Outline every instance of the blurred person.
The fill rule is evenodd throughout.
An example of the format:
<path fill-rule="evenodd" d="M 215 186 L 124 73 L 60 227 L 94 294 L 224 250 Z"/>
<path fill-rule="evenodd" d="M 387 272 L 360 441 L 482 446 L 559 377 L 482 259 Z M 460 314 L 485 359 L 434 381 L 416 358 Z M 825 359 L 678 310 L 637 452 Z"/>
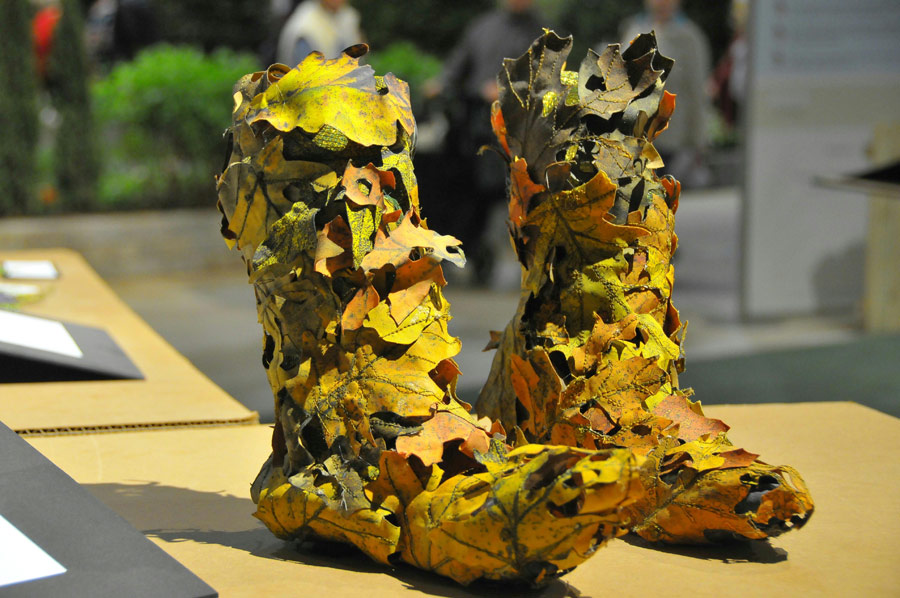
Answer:
<path fill-rule="evenodd" d="M 116 0 L 95 0 L 88 9 L 85 20 L 85 45 L 88 56 L 94 68 L 107 67 L 112 64 L 114 57 L 114 31 L 116 15 L 118 7 Z"/>
<path fill-rule="evenodd" d="M 482 239 L 492 207 L 505 199 L 505 169 L 499 159 L 490 152 L 482 156 L 477 155 L 479 148 L 494 142 L 490 121 L 490 106 L 498 97 L 497 77 L 504 58 L 514 58 L 522 55 L 542 32 L 543 25 L 530 0 L 504 0 L 498 8 L 476 18 L 467 28 L 445 63 L 441 76 L 426 86 L 426 96 L 441 95 L 448 103 L 450 125 L 445 150 L 448 169 L 453 169 L 453 194 L 445 202 L 432 202 L 427 209 L 441 228 L 460 239 L 473 268 L 476 282 L 482 285 L 488 281 L 493 265 L 493 257 L 488 244 Z"/>
<path fill-rule="evenodd" d="M 56 26 L 61 16 L 61 9 L 57 2 L 45 2 L 40 4 L 32 20 L 32 31 L 37 70 L 40 81 L 46 85 L 48 74 L 48 63 L 53 43 Z"/>
<path fill-rule="evenodd" d="M 732 0 L 729 17 L 733 33 L 731 40 L 725 54 L 718 62 L 712 74 L 710 84 L 710 96 L 725 122 L 732 127 L 738 124 L 746 95 L 748 60 L 748 44 L 746 36 L 746 30 L 749 14 L 749 0 Z"/>
<path fill-rule="evenodd" d="M 690 186 L 702 186 L 709 183 L 710 173 L 703 160 L 708 141 L 706 117 L 709 103 L 706 93 L 711 61 L 709 43 L 701 29 L 682 12 L 680 0 L 644 0 L 645 11 L 624 21 L 620 28 L 620 38 L 626 45 L 640 33 L 655 31 L 661 53 L 675 60 L 676 64 L 666 81 L 666 89 L 677 95 L 675 113 L 670 121 L 665 135 L 653 142 L 666 165 L 664 170 Z"/>
<path fill-rule="evenodd" d="M 160 38 L 156 11 L 149 0 L 95 0 L 88 9 L 85 20 L 85 42 L 88 55 L 95 67 L 108 68 L 119 60 L 132 60 L 140 50 L 157 42 Z"/>
<path fill-rule="evenodd" d="M 281 31 L 276 54 L 277 61 L 293 67 L 298 64 L 312 51 L 319 51 L 330 59 L 337 58 L 343 49 L 363 41 L 363 36 L 360 26 L 360 14 L 343 0 L 305 0 L 292 12 Z"/>
<path fill-rule="evenodd" d="M 150 0 L 117 0 L 117 9 L 115 17 L 113 43 L 115 60 L 132 60 L 140 50 L 159 41 L 159 35 L 156 12 Z"/>
<path fill-rule="evenodd" d="M 258 56 L 262 65 L 267 66 L 272 64 L 278 62 L 277 52 L 278 48 L 279 38 L 284 24 L 299 4 L 299 0 L 269 0 L 268 5 L 265 22 L 267 32 L 258 49 Z"/>

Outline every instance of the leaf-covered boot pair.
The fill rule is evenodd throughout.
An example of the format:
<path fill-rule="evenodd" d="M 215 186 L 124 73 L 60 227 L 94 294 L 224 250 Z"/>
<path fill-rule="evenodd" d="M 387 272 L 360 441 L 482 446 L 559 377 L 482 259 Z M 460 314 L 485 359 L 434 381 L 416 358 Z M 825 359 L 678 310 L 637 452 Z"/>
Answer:
<path fill-rule="evenodd" d="M 229 156 L 217 183 L 224 238 L 240 250 L 256 295 L 259 319 L 264 329 L 263 362 L 276 399 L 272 453 L 252 487 L 257 515 L 279 538 L 315 537 L 353 544 L 380 563 L 402 561 L 467 583 L 479 578 L 520 580 L 538 584 L 583 562 L 608 538 L 626 531 L 629 506 L 642 494 L 637 459 L 629 449 L 595 450 L 526 444 L 511 450 L 499 422 L 474 418 L 455 395 L 459 341 L 448 334 L 449 305 L 442 295 L 442 262 L 465 263 L 457 239 L 430 231 L 420 215 L 410 153 L 415 130 L 406 84 L 389 74 L 379 78 L 357 61 L 367 48 L 355 45 L 334 61 L 314 52 L 293 70 L 280 64 L 242 78 L 235 87 Z"/>
<path fill-rule="evenodd" d="M 725 423 L 705 417 L 688 390 L 679 389 L 677 375 L 684 365 L 680 347 L 683 328 L 671 299 L 674 272 L 671 261 L 677 242 L 673 226 L 681 186 L 672 178 L 655 175 L 662 162 L 651 141 L 663 130 L 674 108 L 674 96 L 662 89 L 673 62 L 659 53 L 652 33 L 637 37 L 624 52 L 612 44 L 600 56 L 591 51 L 576 72 L 564 70 L 572 38 L 563 39 L 548 31 L 520 59 L 506 59 L 499 77 L 500 98 L 493 108 L 493 127 L 510 168 L 509 212 L 512 240 L 523 269 L 521 301 L 515 316 L 503 332 L 492 335 L 497 350 L 489 379 L 475 407 L 479 414 L 498 420 L 522 442 L 553 443 L 590 449 L 627 448 L 646 459 L 641 476 L 646 495 L 628 507 L 637 533 L 652 541 L 697 543 L 772 537 L 807 522 L 814 505 L 801 477 L 790 467 L 769 465 L 727 441 Z"/>

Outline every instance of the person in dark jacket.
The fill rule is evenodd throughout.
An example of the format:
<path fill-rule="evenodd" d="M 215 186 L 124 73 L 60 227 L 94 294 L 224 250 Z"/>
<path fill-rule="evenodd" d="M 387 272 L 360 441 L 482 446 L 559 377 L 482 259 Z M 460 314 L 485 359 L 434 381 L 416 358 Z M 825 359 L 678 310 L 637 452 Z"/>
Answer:
<path fill-rule="evenodd" d="M 514 58 L 522 55 L 542 32 L 543 24 L 532 6 L 532 0 L 505 0 L 500 7 L 477 18 L 469 25 L 447 60 L 440 78 L 428 90 L 429 95 L 441 94 L 448 103 L 450 126 L 446 144 L 447 159 L 457 166 L 452 203 L 429 209 L 440 229 L 445 229 L 462 241 L 478 283 L 487 283 L 493 264 L 493 257 L 482 238 L 492 206 L 505 199 L 505 167 L 498 157 L 489 152 L 481 156 L 476 155 L 479 148 L 494 141 L 490 123 L 490 106 L 498 96 L 497 78 L 504 58 Z"/>

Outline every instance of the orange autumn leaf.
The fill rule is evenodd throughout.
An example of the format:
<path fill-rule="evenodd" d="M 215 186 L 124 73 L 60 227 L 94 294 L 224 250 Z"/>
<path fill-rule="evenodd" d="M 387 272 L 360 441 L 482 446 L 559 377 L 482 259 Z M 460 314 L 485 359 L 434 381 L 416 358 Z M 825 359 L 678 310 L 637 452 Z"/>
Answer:
<path fill-rule="evenodd" d="M 348 200 L 360 207 L 368 205 L 375 206 L 383 206 L 384 201 L 383 192 L 383 187 L 392 188 L 397 186 L 393 172 L 379 170 L 371 162 L 362 168 L 356 168 L 350 162 L 345 169 L 342 182 Z"/>
<path fill-rule="evenodd" d="M 508 156 L 511 154 L 506 138 L 506 129 L 502 113 L 499 102 L 495 101 L 491 107 L 491 124 L 494 133 L 500 143 L 502 148 Z"/>
<path fill-rule="evenodd" d="M 345 249 L 330 239 L 329 240 L 327 231 L 323 230 L 317 232 L 317 242 L 315 258 L 315 267 L 316 271 L 326 276 L 330 276 L 331 272 L 328 267 L 328 260 L 339 256 L 345 252 Z M 333 266 L 335 261 L 331 261 Z"/>
<path fill-rule="evenodd" d="M 685 396 L 678 394 L 667 396 L 652 409 L 654 414 L 673 420 L 679 423 L 678 438 L 689 442 L 697 439 L 706 434 L 716 435 L 727 431 L 730 427 L 720 420 L 705 417 L 700 409 L 699 404 L 690 402 Z"/>
<path fill-rule="evenodd" d="M 741 448 L 730 451 L 723 452 L 718 455 L 724 459 L 724 463 L 719 467 L 722 469 L 747 467 L 755 462 L 759 456 L 758 454 L 752 453 Z"/>
<path fill-rule="evenodd" d="M 594 375 L 587 379 L 586 393 L 580 396 L 593 400 L 613 418 L 617 420 L 629 412 L 642 409 L 643 401 L 657 392 L 667 379 L 666 373 L 655 364 L 655 360 L 638 356 L 625 360 L 611 360 Z"/>
<path fill-rule="evenodd" d="M 348 303 L 343 312 L 341 321 L 341 325 L 344 330 L 354 330 L 361 327 L 368 313 L 377 306 L 380 301 L 379 295 L 377 291 L 373 286 L 369 285 L 359 289 L 352 299 Z"/>
<path fill-rule="evenodd" d="M 625 340 L 635 339 L 637 326 L 641 323 L 636 313 L 631 313 L 621 320 L 606 324 L 601 317 L 597 316 L 594 326 L 587 341 L 584 345 L 573 350 L 573 359 L 576 372 L 583 373 L 593 368 L 601 357 L 608 349 L 611 342 L 618 339 Z"/>
<path fill-rule="evenodd" d="M 399 225 L 389 234 L 378 232 L 374 246 L 361 262 L 361 267 L 366 271 L 374 270 L 390 263 L 396 267 L 411 260 L 410 254 L 415 249 L 421 249 L 438 260 L 447 260 L 456 264 L 461 267 L 465 264 L 465 258 L 460 248 L 461 242 L 450 235 L 441 235 L 421 226 L 414 225 L 411 217 L 407 216 L 401 220 Z"/>
<path fill-rule="evenodd" d="M 674 112 L 676 104 L 676 94 L 664 91 L 663 96 L 660 102 L 658 112 L 650 126 L 647 133 L 647 138 L 652 141 L 663 131 L 668 127 L 669 120 Z"/>
<path fill-rule="evenodd" d="M 488 433 L 471 421 L 451 413 L 439 411 L 433 417 L 422 424 L 422 430 L 416 434 L 397 437 L 396 446 L 397 452 L 404 456 L 414 455 L 418 457 L 426 467 L 440 462 L 443 457 L 445 443 L 455 440 L 462 440 L 467 454 L 474 457 L 474 451 L 487 452 L 489 448 L 490 440 Z"/>
<path fill-rule="evenodd" d="M 315 266 L 316 271 L 328 275 L 346 268 L 352 268 L 353 264 L 352 247 L 352 232 L 342 217 L 338 216 L 331 221 L 325 224 L 318 235 L 328 241 L 320 244 L 321 254 L 317 246 Z"/>
<path fill-rule="evenodd" d="M 402 263 L 396 270 L 393 284 L 388 295 L 391 316 L 398 324 L 405 319 L 430 291 L 432 283 L 442 287 L 447 285 L 440 262 L 428 256 Z"/>
<path fill-rule="evenodd" d="M 539 437 L 547 430 L 551 415 L 555 411 L 562 388 L 562 383 L 554 369 L 547 352 L 542 349 L 536 349 L 527 354 L 527 360 L 516 355 L 512 355 L 511 370 L 511 383 L 522 409 L 527 415 L 519 424 L 523 431 L 530 433 L 534 437 Z"/>
<path fill-rule="evenodd" d="M 517 158 L 510 166 L 509 201 L 509 213 L 510 223 L 519 228 L 524 222 L 532 196 L 545 190 L 543 186 L 535 183 L 530 179 L 524 158 Z"/>
<path fill-rule="evenodd" d="M 455 385 L 457 379 L 461 374 L 458 364 L 450 357 L 439 362 L 430 373 L 432 379 L 439 388 L 448 389 Z"/>

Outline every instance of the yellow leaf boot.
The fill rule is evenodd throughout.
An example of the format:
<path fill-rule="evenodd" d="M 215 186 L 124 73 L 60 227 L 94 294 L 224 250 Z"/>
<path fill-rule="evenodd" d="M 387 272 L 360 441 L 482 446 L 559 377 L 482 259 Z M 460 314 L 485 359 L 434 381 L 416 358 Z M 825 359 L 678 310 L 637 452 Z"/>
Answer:
<path fill-rule="evenodd" d="M 599 55 L 591 50 L 576 72 L 564 70 L 571 43 L 547 30 L 520 59 L 506 59 L 499 76 L 500 99 L 495 103 L 491 122 L 509 166 L 509 212 L 512 241 L 523 268 L 521 301 L 515 316 L 494 344 L 498 350 L 476 407 L 477 413 L 500 421 L 524 442 L 560 444 L 590 449 L 627 447 L 646 459 L 641 475 L 646 495 L 628 508 L 635 522 L 632 530 L 652 541 L 700 543 L 771 537 L 804 524 L 813 512 L 813 503 L 800 475 L 790 467 L 769 465 L 728 442 L 725 423 L 704 417 L 699 402 L 690 401 L 690 391 L 679 389 L 677 375 L 682 367 L 681 341 L 682 325 L 671 301 L 674 270 L 671 261 L 677 242 L 673 224 L 681 185 L 671 177 L 658 177 L 654 170 L 663 164 L 651 142 L 663 130 L 674 109 L 675 97 L 662 89 L 674 62 L 658 53 L 653 34 L 638 36 L 624 52 L 616 43 Z"/>
<path fill-rule="evenodd" d="M 604 541 L 628 529 L 628 507 L 642 495 L 637 459 L 629 449 L 596 450 L 528 445 L 511 450 L 499 422 L 473 417 L 455 395 L 459 341 L 448 334 L 449 306 L 443 295 L 442 262 L 465 263 L 458 240 L 430 231 L 419 214 L 416 182 L 410 157 L 415 130 L 406 84 L 389 74 L 377 78 L 370 67 L 358 64 L 366 46 L 354 46 L 332 61 L 315 52 L 293 69 L 280 65 L 243 77 L 235 87 L 229 158 L 217 182 L 223 236 L 242 256 L 255 291 L 259 318 L 264 330 L 263 362 L 276 399 L 272 454 L 251 487 L 257 515 L 275 535 L 286 539 L 310 536 L 351 544 L 385 565 L 401 561 L 468 583 L 480 578 L 518 580 L 537 585 L 563 573 L 588 558 Z"/>

